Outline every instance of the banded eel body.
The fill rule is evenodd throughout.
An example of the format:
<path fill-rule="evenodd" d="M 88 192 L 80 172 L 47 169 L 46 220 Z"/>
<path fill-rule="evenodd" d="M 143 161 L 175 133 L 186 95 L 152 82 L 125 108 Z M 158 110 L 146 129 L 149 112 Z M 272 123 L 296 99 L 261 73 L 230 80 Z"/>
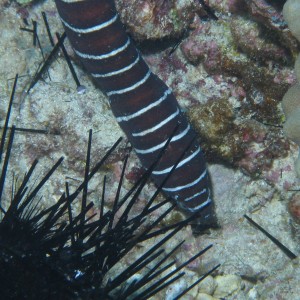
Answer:
<path fill-rule="evenodd" d="M 97 86 L 108 96 L 111 108 L 118 122 L 134 148 L 144 167 L 148 168 L 156 158 L 177 125 L 179 126 L 168 147 L 165 154 L 153 173 L 152 178 L 156 184 L 161 183 L 185 149 L 196 136 L 179 106 L 176 99 L 171 91 L 157 76 L 152 73 L 126 33 L 123 25 L 120 21 L 112 0 L 87 0 L 83 1 L 65 0 L 56 0 L 57 8 L 72 46 L 86 69 L 93 77 Z M 208 174 L 204 157 L 198 144 L 195 140 L 163 188 L 165 195 L 173 197 L 183 211 L 190 213 L 197 211 L 207 205 L 199 223 L 209 223 L 212 216 L 212 205 L 210 197 Z"/>

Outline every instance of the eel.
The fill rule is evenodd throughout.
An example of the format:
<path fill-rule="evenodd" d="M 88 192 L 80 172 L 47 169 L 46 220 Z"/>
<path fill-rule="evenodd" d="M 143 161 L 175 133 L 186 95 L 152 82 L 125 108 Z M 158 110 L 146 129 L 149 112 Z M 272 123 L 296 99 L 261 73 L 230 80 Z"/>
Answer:
<path fill-rule="evenodd" d="M 188 215 L 201 211 L 201 216 L 196 220 L 200 229 L 212 227 L 216 224 L 213 205 L 210 181 L 205 159 L 198 142 L 195 133 L 181 109 L 173 93 L 159 77 L 153 74 L 125 30 L 112 0 L 86 0 L 82 1 L 62 0 L 55 0 L 58 12 L 65 29 L 68 39 L 87 72 L 92 76 L 96 86 L 107 95 L 111 109 L 118 123 L 126 135 L 145 169 L 149 168 L 156 159 L 177 125 L 177 130 L 173 136 L 164 154 L 152 173 L 151 179 L 159 186 L 183 153 L 185 154 L 170 177 L 162 188 L 164 194 L 176 201 L 179 208 Z"/>

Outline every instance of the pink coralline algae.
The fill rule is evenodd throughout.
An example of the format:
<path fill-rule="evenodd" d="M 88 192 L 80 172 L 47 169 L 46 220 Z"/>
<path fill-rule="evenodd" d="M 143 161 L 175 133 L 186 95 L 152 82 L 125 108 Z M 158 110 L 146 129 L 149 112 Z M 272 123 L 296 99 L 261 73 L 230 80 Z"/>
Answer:
<path fill-rule="evenodd" d="M 263 171 L 270 169 L 275 158 L 287 156 L 289 147 L 288 143 L 276 126 L 281 123 L 282 114 L 278 107 L 278 103 L 286 90 L 295 79 L 294 75 L 289 65 L 291 58 L 287 49 L 282 45 L 263 35 L 263 29 L 255 22 L 240 16 L 232 16 L 229 20 L 211 21 L 206 22 L 196 19 L 193 25 L 195 29 L 181 45 L 181 49 L 187 60 L 196 67 L 203 66 L 218 85 L 222 85 L 220 81 L 227 86 L 228 94 L 221 97 L 211 97 L 206 104 L 193 107 L 189 115 L 195 127 L 204 141 L 204 146 L 208 156 L 214 160 L 219 159 L 239 167 L 248 174 L 256 177 Z M 235 99 L 234 107 L 226 98 Z"/>
<path fill-rule="evenodd" d="M 259 58 L 265 61 L 268 60 L 273 60 L 277 62 L 281 62 L 287 59 L 287 50 L 283 47 L 277 44 L 272 41 L 271 36 L 262 36 L 263 33 L 261 28 L 258 23 L 250 20 L 245 21 L 242 17 L 236 17 L 232 19 L 230 26 L 232 36 L 234 40 L 235 46 L 239 49 L 249 57 L 254 59 Z"/>
<path fill-rule="evenodd" d="M 210 74 L 224 74 L 228 76 L 235 76 L 241 79 L 245 89 L 250 90 L 255 88 L 263 92 L 264 96 L 270 96 L 279 101 L 283 94 L 290 84 L 291 70 L 287 65 L 290 59 L 288 50 L 283 46 L 277 43 L 267 36 L 263 36 L 263 29 L 255 22 L 245 18 L 232 16 L 228 21 L 221 20 L 217 22 L 213 21 L 203 23 L 199 18 L 194 23 L 195 30 L 190 35 L 181 45 L 181 49 L 189 62 L 196 65 L 202 63 L 206 71 Z M 279 81 L 278 72 L 286 75 L 281 77 L 283 80 Z"/>

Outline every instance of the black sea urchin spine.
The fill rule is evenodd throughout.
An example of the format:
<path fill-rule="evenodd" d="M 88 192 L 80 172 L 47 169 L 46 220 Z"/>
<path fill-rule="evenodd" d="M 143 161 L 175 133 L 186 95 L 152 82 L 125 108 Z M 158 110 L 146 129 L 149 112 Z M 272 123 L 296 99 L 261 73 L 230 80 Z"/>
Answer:
<path fill-rule="evenodd" d="M 170 201 L 167 200 L 156 205 L 152 204 L 161 186 L 140 214 L 130 218 L 130 212 L 149 176 L 163 155 L 172 137 L 170 136 L 162 152 L 154 163 L 122 199 L 117 192 L 113 209 L 103 213 L 104 199 L 102 199 L 100 219 L 86 216 L 94 205 L 87 199 L 88 183 L 105 162 L 120 142 L 119 139 L 94 167 L 90 168 L 90 156 L 92 141 L 92 134 L 90 130 L 84 180 L 75 191 L 71 193 L 66 183 L 66 190 L 55 204 L 46 209 L 39 209 L 40 190 L 63 161 L 63 157 L 59 159 L 48 172 L 33 188 L 29 189 L 29 182 L 39 161 L 35 160 L 23 179 L 13 191 L 10 205 L 6 211 L 1 205 L 2 216 L 0 224 L 0 268 L 1 298 L 6 299 L 142 299 L 147 299 L 155 294 L 184 275 L 183 268 L 189 263 L 211 248 L 211 245 L 206 248 L 184 263 L 174 269 L 169 269 L 175 265 L 175 261 L 170 261 L 170 256 L 181 247 L 182 242 L 175 246 L 167 255 L 161 247 L 186 225 L 198 216 L 195 215 L 186 220 L 161 229 L 153 230 L 168 213 L 173 209 L 174 205 L 164 211 L 155 220 L 145 224 L 148 217 L 152 212 L 159 211 Z M 140 243 L 163 234 L 161 240 L 150 245 L 141 257 L 115 275 L 110 274 L 112 268 Z M 13 144 L 13 138 L 16 128 L 12 126 L 8 139 L 6 152 L 1 175 L 1 195 L 3 190 Z M 78 199 L 82 193 L 81 211 L 73 216 L 71 207 L 72 203 Z M 9 126 L 6 121 L 2 139 L 4 141 Z M 117 220 L 116 215 L 126 203 L 127 206 Z M 140 274 L 138 281 L 131 278 L 136 274 Z M 197 281 L 201 280 L 215 269 L 214 268 Z M 190 289 L 186 288 L 182 295 Z M 146 226 L 141 230 L 141 224 Z M 173 169 L 180 161 L 180 157 Z M 173 175 L 171 170 L 168 176 Z M 121 176 L 120 187 L 123 179 Z"/>

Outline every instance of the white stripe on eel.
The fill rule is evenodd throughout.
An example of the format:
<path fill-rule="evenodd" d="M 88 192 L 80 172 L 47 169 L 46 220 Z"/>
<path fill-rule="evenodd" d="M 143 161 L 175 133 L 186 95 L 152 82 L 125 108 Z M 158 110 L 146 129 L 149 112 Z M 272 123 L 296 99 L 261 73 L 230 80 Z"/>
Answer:
<path fill-rule="evenodd" d="M 152 73 L 148 68 L 148 70 L 146 74 L 142 79 L 138 81 L 134 84 L 126 88 L 118 90 L 111 91 L 106 93 L 108 97 L 109 96 L 117 94 L 123 94 L 131 91 L 137 88 L 143 84 L 145 83 Z"/>
<path fill-rule="evenodd" d="M 112 72 L 100 74 L 101 73 L 91 73 L 91 76 L 95 78 L 104 78 L 114 76 L 125 72 L 129 70 L 133 67 L 138 63 L 140 59 L 140 55 L 138 53 L 136 60 L 135 58 L 134 62 L 125 67 Z"/>
<path fill-rule="evenodd" d="M 109 20 L 98 25 L 87 28 L 81 28 L 75 27 L 71 25 L 67 22 L 61 18 L 62 23 L 67 27 L 73 31 L 77 33 L 84 34 L 95 32 L 107 27 L 114 23 L 117 19 L 118 18 L 118 14 L 114 14 L 116 15 Z"/>
<path fill-rule="evenodd" d="M 166 101 L 167 96 L 172 93 L 170 89 L 167 89 L 164 93 L 164 95 L 156 101 L 150 104 L 136 112 L 132 114 L 125 116 L 120 117 L 116 117 L 116 118 L 119 123 L 125 121 L 125 122 L 142 115 L 143 114 L 162 103 L 165 99 Z"/>
<path fill-rule="evenodd" d="M 69 3 L 74 3 L 82 1 L 80 0 L 61 0 L 62 2 Z"/>
<path fill-rule="evenodd" d="M 125 50 L 130 44 L 130 39 L 128 38 L 125 44 L 120 47 L 115 49 L 110 52 L 104 54 L 98 55 L 94 55 L 83 53 L 75 49 L 74 50 L 77 55 L 82 58 L 86 59 L 97 60 L 101 60 L 109 58 L 114 56 Z"/>
<path fill-rule="evenodd" d="M 197 193 L 190 197 L 184 199 L 185 202 L 188 202 L 192 200 L 198 196 L 199 196 L 207 192 L 207 190 L 205 187 L 202 191 Z"/>
<path fill-rule="evenodd" d="M 206 176 L 207 170 L 206 168 L 205 171 L 195 180 L 188 184 L 180 186 L 167 188 L 166 187 L 162 188 L 164 191 L 171 192 L 176 192 L 181 190 L 184 189 L 191 187 L 198 183 Z"/>
<path fill-rule="evenodd" d="M 212 201 L 209 197 L 206 201 L 199 205 L 194 207 L 186 207 L 185 205 L 185 209 L 191 212 L 195 212 L 200 210 L 201 209 L 205 206 L 211 203 Z M 205 216 L 207 217 L 211 216 L 209 215 Z"/>
<path fill-rule="evenodd" d="M 192 160 L 200 151 L 200 147 L 198 147 L 198 149 L 189 156 L 182 160 L 180 162 L 176 167 L 175 169 L 176 169 L 182 166 Z M 168 173 L 172 170 L 173 166 L 172 166 L 170 167 L 169 167 L 163 170 L 157 171 L 153 171 L 152 174 L 155 175 L 162 175 Z"/>
<path fill-rule="evenodd" d="M 147 149 L 139 149 L 135 148 L 135 150 L 137 153 L 144 154 L 152 153 L 153 152 L 162 149 L 166 144 L 168 140 L 166 139 L 165 141 L 157 145 Z M 190 129 L 190 125 L 188 124 L 187 128 L 185 130 L 178 134 L 173 137 L 170 142 L 171 143 L 178 140 L 182 138 L 187 134 Z"/>
<path fill-rule="evenodd" d="M 156 125 L 146 130 L 140 132 L 132 133 L 132 135 L 133 137 L 144 136 L 157 130 L 158 129 L 159 129 L 166 124 L 176 117 L 180 112 L 179 108 L 177 108 L 175 113 L 172 114 L 167 118 L 162 121 Z"/>

